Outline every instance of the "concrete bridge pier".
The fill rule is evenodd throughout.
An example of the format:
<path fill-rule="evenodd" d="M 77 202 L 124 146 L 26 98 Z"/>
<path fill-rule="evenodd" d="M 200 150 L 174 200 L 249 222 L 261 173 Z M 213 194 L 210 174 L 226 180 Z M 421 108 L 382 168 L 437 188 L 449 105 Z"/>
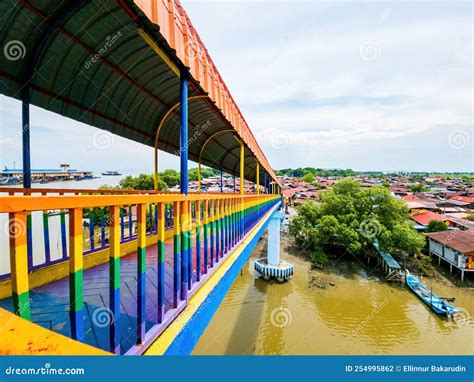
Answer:
<path fill-rule="evenodd" d="M 284 217 L 284 211 L 280 208 L 271 216 L 268 228 L 267 257 L 256 260 L 254 268 L 266 280 L 275 279 L 281 282 L 287 281 L 293 273 L 294 269 L 293 265 L 290 264 L 280 258 L 280 239 L 281 223 Z"/>

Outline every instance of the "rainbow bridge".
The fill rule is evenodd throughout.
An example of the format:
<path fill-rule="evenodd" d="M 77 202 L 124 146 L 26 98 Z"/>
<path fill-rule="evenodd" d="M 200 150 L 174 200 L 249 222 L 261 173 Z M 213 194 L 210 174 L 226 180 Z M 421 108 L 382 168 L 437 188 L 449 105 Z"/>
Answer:
<path fill-rule="evenodd" d="M 22 137 L 22 188 L 2 187 L 0 192 L 0 354 L 189 354 L 281 203 L 279 182 L 179 0 L 54 1 L 38 0 L 5 0 L 0 3 L 1 22 L 0 94 L 21 100 L 22 112 L 17 121 Z M 30 132 L 35 130 L 35 121 L 30 119 L 31 104 L 98 128 L 106 134 L 115 134 L 154 148 L 155 186 L 154 191 L 99 190 L 31 188 Z M 159 191 L 158 166 L 158 149 L 180 156 L 180 192 Z M 234 176 L 234 192 L 201 192 L 201 164 Z M 199 189 L 188 193 L 188 160 L 199 164 Z M 133 160 L 133 153 L 124 153 L 124 160 Z"/>

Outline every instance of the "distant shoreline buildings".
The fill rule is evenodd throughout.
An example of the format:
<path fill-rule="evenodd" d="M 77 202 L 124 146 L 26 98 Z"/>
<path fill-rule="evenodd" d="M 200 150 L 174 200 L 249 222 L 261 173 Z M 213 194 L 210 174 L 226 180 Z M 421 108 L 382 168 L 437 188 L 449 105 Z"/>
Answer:
<path fill-rule="evenodd" d="M 52 181 L 79 180 L 93 178 L 93 173 L 90 171 L 84 171 L 73 169 L 71 169 L 69 164 L 60 164 L 58 169 L 31 169 L 31 178 L 33 183 L 44 183 Z M 5 166 L 4 170 L 0 170 L 0 184 L 17 184 L 22 182 L 23 178 L 23 168 L 18 168 L 10 169 Z"/>

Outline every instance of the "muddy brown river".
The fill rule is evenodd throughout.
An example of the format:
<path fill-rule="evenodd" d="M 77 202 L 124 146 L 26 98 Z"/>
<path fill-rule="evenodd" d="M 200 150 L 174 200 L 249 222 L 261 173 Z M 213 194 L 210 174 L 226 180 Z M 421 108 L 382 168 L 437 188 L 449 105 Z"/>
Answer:
<path fill-rule="evenodd" d="M 261 253 L 263 243 L 260 243 L 227 294 L 208 327 L 196 346 L 193 354 L 331 354 L 342 355 L 409 354 L 420 355 L 443 354 L 447 355 L 474 354 L 474 293 L 472 289 L 456 287 L 445 282 L 423 280 L 437 295 L 455 297 L 455 305 L 464 311 L 456 322 L 438 317 L 405 287 L 398 287 L 383 281 L 383 276 L 356 262 L 342 262 L 330 271 L 311 270 L 311 264 L 303 258 L 286 253 L 281 257 L 295 265 L 295 273 L 291 281 L 283 284 L 267 282 L 258 278 L 253 269 L 253 262 Z M 326 285 L 325 289 L 310 285 L 310 279 L 316 279 L 319 285 Z"/>

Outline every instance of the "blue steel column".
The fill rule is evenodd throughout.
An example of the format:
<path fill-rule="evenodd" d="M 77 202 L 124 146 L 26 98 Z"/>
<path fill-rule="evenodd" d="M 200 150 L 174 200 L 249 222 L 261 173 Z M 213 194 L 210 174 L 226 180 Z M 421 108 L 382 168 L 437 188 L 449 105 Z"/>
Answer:
<path fill-rule="evenodd" d="M 223 171 L 221 167 L 220 172 L 220 191 L 222 194 L 223 190 Z"/>
<path fill-rule="evenodd" d="M 22 103 L 22 154 L 23 188 L 31 188 L 31 168 L 30 145 L 30 113 L 29 100 L 23 98 Z M 28 266 L 30 270 L 33 265 L 32 240 L 32 224 L 31 213 L 27 212 L 27 227 L 26 231 L 27 241 L 27 250 Z"/>
<path fill-rule="evenodd" d="M 29 102 L 23 99 L 22 104 L 22 148 L 23 170 L 23 188 L 31 188 L 31 172 L 30 149 L 30 119 Z"/>
<path fill-rule="evenodd" d="M 181 70 L 180 83 L 180 153 L 180 187 L 181 193 L 187 195 L 188 193 L 188 81 L 187 74 L 185 70 Z"/>
<path fill-rule="evenodd" d="M 181 194 L 188 195 L 188 79 L 186 71 L 182 68 L 180 75 L 180 190 Z M 189 252 L 191 250 L 189 247 L 189 231 L 186 230 L 189 228 L 188 215 L 191 211 L 189 209 L 189 205 L 187 201 L 181 203 L 181 207 L 182 211 L 180 212 L 182 219 L 180 222 L 183 227 L 188 227 L 184 232 L 181 226 L 181 240 L 180 253 L 181 267 L 180 271 L 181 277 L 181 300 L 187 300 L 188 282 Z"/>

